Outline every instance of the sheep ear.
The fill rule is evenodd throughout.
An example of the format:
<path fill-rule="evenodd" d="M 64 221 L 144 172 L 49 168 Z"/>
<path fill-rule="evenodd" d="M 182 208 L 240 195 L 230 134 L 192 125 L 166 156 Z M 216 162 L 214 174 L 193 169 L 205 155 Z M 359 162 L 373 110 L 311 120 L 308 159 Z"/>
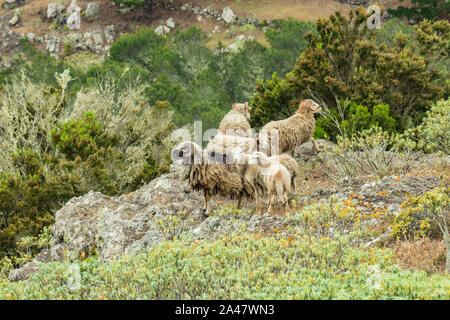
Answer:
<path fill-rule="evenodd" d="M 238 103 L 234 103 L 232 106 L 232 110 L 235 110 L 235 106 L 236 107 Z"/>
<path fill-rule="evenodd" d="M 304 100 L 300 102 L 298 107 L 298 111 L 297 109 L 296 113 L 303 113 L 306 108 L 308 104 L 307 100 Z"/>

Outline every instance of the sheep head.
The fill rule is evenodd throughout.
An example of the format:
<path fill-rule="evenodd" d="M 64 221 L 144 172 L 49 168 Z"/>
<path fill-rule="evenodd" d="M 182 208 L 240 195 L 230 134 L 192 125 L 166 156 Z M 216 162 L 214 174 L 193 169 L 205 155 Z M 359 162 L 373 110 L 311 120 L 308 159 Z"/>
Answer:
<path fill-rule="evenodd" d="M 315 113 L 321 112 L 321 106 L 312 100 L 310 99 L 306 99 L 308 100 L 304 100 L 301 102 L 299 104 L 298 110 L 295 112 L 298 114 L 312 115 Z"/>
<path fill-rule="evenodd" d="M 176 147 L 172 150 L 171 157 L 174 162 L 180 162 L 185 165 L 196 164 L 202 164 L 202 158 L 203 152 L 201 148 L 196 144 L 190 141 L 186 141 L 181 143 Z"/>
<path fill-rule="evenodd" d="M 250 115 L 251 107 L 249 107 L 248 102 L 244 102 L 246 103 L 234 103 L 232 106 L 232 110 L 242 113 L 246 118 L 248 120 L 250 119 Z"/>

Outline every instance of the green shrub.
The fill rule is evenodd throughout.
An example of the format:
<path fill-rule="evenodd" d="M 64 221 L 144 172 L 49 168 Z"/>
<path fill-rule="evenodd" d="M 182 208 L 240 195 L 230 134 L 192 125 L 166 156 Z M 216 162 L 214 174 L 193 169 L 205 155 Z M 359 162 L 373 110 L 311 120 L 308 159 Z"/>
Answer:
<path fill-rule="evenodd" d="M 388 12 L 395 17 L 402 17 L 406 18 L 410 21 L 417 22 L 421 21 L 424 19 L 433 20 L 444 19 L 448 19 L 450 12 L 450 3 L 445 0 L 411 0 L 412 6 L 404 7 L 405 6 L 400 6 L 394 9 L 388 9 Z"/>
<path fill-rule="evenodd" d="M 292 105 L 305 98 L 313 96 L 323 101 L 331 111 L 337 108 L 337 100 L 348 99 L 361 106 L 389 105 L 389 117 L 395 118 L 395 130 L 402 131 L 419 123 L 432 102 L 443 97 L 448 90 L 448 84 L 442 82 L 440 71 L 436 69 L 436 65 L 448 60 L 448 40 L 450 33 L 450 24 L 446 21 L 431 22 L 424 21 L 417 28 L 413 45 L 406 34 L 398 33 L 390 46 L 385 43 L 377 44 L 375 31 L 368 31 L 366 24 L 366 12 L 362 8 L 350 12 L 348 18 L 338 12 L 326 19 L 319 19 L 316 24 L 317 34 L 311 32 L 304 36 L 307 43 L 292 72 L 285 78 L 289 85 L 284 86 L 285 94 L 276 93 L 280 96 L 292 96 Z M 387 125 L 391 128 L 392 122 L 389 118 Z M 329 136 L 334 137 L 334 132 L 327 132 Z M 271 96 L 269 91 L 265 96 Z M 326 130 L 323 126 L 320 131 Z"/>
<path fill-rule="evenodd" d="M 344 178 L 351 178 L 367 176 L 381 177 L 392 174 L 406 173 L 410 168 L 411 164 L 409 152 L 401 153 L 397 152 L 399 147 L 394 135 L 374 125 L 372 128 L 355 133 L 350 136 L 338 136 L 337 146 L 326 151 L 326 163 L 328 170 L 328 175 L 334 180 L 339 181 Z"/>
<path fill-rule="evenodd" d="M 427 152 L 442 152 L 445 154 L 450 154 L 450 97 L 449 99 L 437 101 L 426 114 L 426 115 L 422 122 L 418 127 L 410 129 L 398 136 L 399 141 L 401 146 L 406 149 L 417 150 L 421 150 Z"/>
<path fill-rule="evenodd" d="M 251 117 L 250 122 L 253 127 L 260 127 L 272 120 L 279 120 L 287 118 L 293 115 L 296 109 L 296 106 L 292 104 L 293 95 L 293 91 L 287 81 L 280 78 L 275 72 L 270 80 L 265 81 L 267 82 L 259 81 L 256 88 L 257 93 L 254 96 L 251 103 Z"/>
<path fill-rule="evenodd" d="M 0 258 L 7 254 L 10 258 L 16 255 L 16 242 L 23 236 L 37 236 L 42 229 L 53 222 L 53 216 L 57 209 L 72 197 L 81 195 L 91 190 L 99 191 L 111 196 L 132 191 L 169 170 L 171 143 L 170 138 L 174 127 L 170 103 L 158 100 L 153 107 L 145 103 L 144 86 L 128 86 L 126 90 L 117 90 L 117 81 L 102 82 L 93 87 L 80 90 L 75 97 L 70 98 L 68 87 L 71 78 L 68 70 L 61 74 L 55 74 L 57 87 L 34 84 L 24 74 L 21 79 L 5 85 L 0 93 L 0 132 L 0 142 L 4 150 L 0 155 L 0 210 L 2 217 L 0 224 Z"/>
<path fill-rule="evenodd" d="M 439 217 L 437 215 L 443 211 L 448 210 L 450 204 L 449 199 L 449 189 L 444 187 L 438 187 L 422 196 L 408 198 L 401 206 L 401 212 L 391 223 L 392 228 L 391 235 L 399 239 L 413 239 L 423 237 L 440 237 L 439 230 L 436 222 Z"/>
<path fill-rule="evenodd" d="M 94 257 L 78 262 L 49 263 L 41 266 L 39 272 L 26 282 L 10 283 L 6 281 L 0 282 L 0 299 L 449 299 L 448 275 L 428 275 L 424 272 L 403 271 L 395 264 L 391 252 L 380 249 L 363 250 L 349 247 L 346 239 L 341 237 L 335 240 L 324 238 L 320 239 L 294 234 L 262 238 L 258 235 L 231 235 L 216 240 L 184 241 L 168 241 L 134 255 L 127 255 L 108 263 L 101 263 Z M 79 268 L 79 283 L 72 285 L 74 273 Z"/>

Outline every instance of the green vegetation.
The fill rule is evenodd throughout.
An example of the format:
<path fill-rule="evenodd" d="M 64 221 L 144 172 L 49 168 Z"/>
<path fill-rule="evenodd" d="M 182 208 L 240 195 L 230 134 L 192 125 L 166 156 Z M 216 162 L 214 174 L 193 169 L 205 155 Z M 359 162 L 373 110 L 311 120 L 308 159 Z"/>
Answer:
<path fill-rule="evenodd" d="M 428 275 L 424 272 L 405 271 L 398 266 L 390 250 L 375 248 L 362 250 L 355 243 L 356 236 L 361 236 L 363 229 L 351 211 L 346 211 L 343 204 L 335 203 L 330 205 L 314 205 L 286 218 L 290 227 L 276 228 L 266 235 L 248 233 L 245 228 L 214 240 L 195 240 L 185 233 L 180 239 L 167 241 L 132 255 L 127 255 L 108 263 L 101 262 L 94 256 L 81 261 L 44 264 L 29 282 L 12 283 L 0 279 L 0 299 L 448 299 L 450 295 L 448 275 Z M 344 229 L 354 227 L 352 232 L 344 234 Z M 79 270 L 79 277 L 74 276 L 74 270 Z M 335 231 L 328 234 L 329 227 L 333 227 Z"/>
<path fill-rule="evenodd" d="M 279 118 L 281 113 L 266 109 L 265 105 L 269 105 L 275 99 L 293 112 L 298 101 L 307 97 L 316 98 L 334 112 L 340 99 L 348 99 L 361 106 L 359 111 L 350 108 L 343 113 L 346 119 L 354 117 L 351 113 L 358 112 L 370 113 L 374 117 L 374 106 L 389 105 L 389 114 L 380 114 L 387 122 L 383 121 L 391 132 L 404 130 L 418 125 L 433 102 L 448 95 L 448 85 L 445 73 L 441 74 L 435 67 L 448 60 L 450 29 L 450 22 L 443 20 L 432 23 L 425 20 L 418 26 L 412 44 L 407 34 L 398 32 L 393 40 L 377 44 L 376 31 L 369 31 L 366 26 L 366 13 L 361 9 L 351 12 L 348 19 L 338 12 L 327 19 L 319 19 L 316 25 L 318 34 L 308 33 L 305 37 L 307 45 L 300 56 L 292 72 L 287 75 L 285 83 L 278 79 L 275 84 L 269 82 L 258 91 L 253 100 L 254 109 L 253 120 L 254 125 L 265 123 L 267 118 Z M 356 115 L 361 124 L 352 124 L 353 128 L 367 127 L 366 118 Z M 318 131 L 325 131 L 335 141 L 337 133 L 319 125 Z M 395 126 L 392 126 L 392 121 L 388 117 L 395 118 Z M 281 89 L 286 92 L 280 94 Z M 277 91 L 272 94 L 270 90 Z"/>
<path fill-rule="evenodd" d="M 102 262 L 93 252 L 79 261 L 47 263 L 27 282 L 11 283 L 4 278 L 10 270 L 24 264 L 51 243 L 50 229 L 56 211 L 71 198 L 93 190 L 109 195 L 129 193 L 169 170 L 172 131 L 177 127 L 189 126 L 196 120 L 202 120 L 203 130 L 216 127 L 234 102 L 251 102 L 251 126 L 258 129 L 268 122 L 292 116 L 301 99 L 313 98 L 323 106 L 323 112 L 316 122 L 315 137 L 336 141 L 336 147 L 321 154 L 326 174 L 335 181 L 350 178 L 377 178 L 409 170 L 410 151 L 450 153 L 449 22 L 422 8 L 432 1 L 421 1 L 413 16 L 430 18 L 413 27 L 397 18 L 390 20 L 378 31 L 366 30 L 366 12 L 360 9 L 351 12 L 348 18 L 338 12 L 326 19 L 319 19 L 316 24 L 279 19 L 265 34 L 267 47 L 255 41 L 245 41 L 237 51 L 229 51 L 220 42 L 215 48 L 207 48 L 209 37 L 196 27 L 158 37 L 152 28 L 140 28 L 136 33 L 123 35 L 111 45 L 110 56 L 103 59 L 93 54 L 80 54 L 58 60 L 36 49 L 27 40 L 22 43 L 23 53 L 16 57 L 13 67 L 0 69 L 0 293 L 0 299 L 309 299 L 450 299 L 449 275 L 401 270 L 390 250 L 379 248 L 362 249 L 361 242 L 379 235 L 362 223 L 365 218 L 351 206 L 333 201 L 313 204 L 284 217 L 284 227 L 265 233 L 250 232 L 240 218 L 251 213 L 233 208 L 220 208 L 212 216 L 235 219 L 225 234 L 214 240 L 197 240 L 189 231 L 190 213 L 185 211 L 154 221 L 166 240 L 150 249 L 122 257 L 110 263 Z M 418 237 L 444 238 L 448 249 L 449 238 L 442 212 L 448 212 L 448 188 L 439 187 L 423 196 L 409 199 L 403 204 L 401 214 L 391 221 L 392 237 L 408 241 Z M 80 287 L 71 285 L 74 267 L 81 269 Z M 151 1 L 114 1 L 131 5 L 142 5 L 151 10 Z M 229 31 L 252 32 L 253 25 Z M 73 51 L 68 43 L 67 53 Z"/>
<path fill-rule="evenodd" d="M 405 17 L 409 20 L 413 22 L 418 22 L 424 19 L 434 20 L 443 19 L 448 19 L 450 14 L 450 5 L 449 1 L 445 0 L 412 0 L 412 6 L 410 7 L 399 6 L 398 8 L 394 9 L 389 9 L 388 12 L 396 17 Z"/>
<path fill-rule="evenodd" d="M 171 144 L 170 135 L 175 127 L 172 121 L 173 110 L 167 101 L 157 101 L 152 107 L 145 102 L 144 87 L 128 85 L 126 90 L 117 90 L 117 84 L 113 81 L 100 83 L 96 86 L 80 90 L 74 97 L 70 97 L 68 85 L 72 80 L 68 69 L 61 74 L 55 73 L 56 87 L 33 83 L 25 75 L 4 85 L 0 93 L 0 129 L 2 133 L 0 140 L 3 150 L 0 159 L 0 258 L 7 257 L 12 261 L 17 254 L 16 247 L 22 237 L 38 235 L 43 228 L 52 224 L 54 212 L 72 197 L 82 195 L 91 190 L 96 190 L 108 195 L 116 195 L 131 191 L 169 170 Z"/>

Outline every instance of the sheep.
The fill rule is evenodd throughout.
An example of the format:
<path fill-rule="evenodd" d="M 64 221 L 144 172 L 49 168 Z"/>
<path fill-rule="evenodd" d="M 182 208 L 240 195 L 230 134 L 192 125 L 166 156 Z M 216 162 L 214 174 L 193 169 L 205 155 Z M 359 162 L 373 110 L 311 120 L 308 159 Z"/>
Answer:
<path fill-rule="evenodd" d="M 231 150 L 231 157 L 228 159 L 232 159 L 232 163 L 236 164 L 239 171 L 245 182 L 253 187 L 253 193 L 255 201 L 257 207 L 259 202 L 259 197 L 264 195 L 267 191 L 266 186 L 261 173 L 260 168 L 257 164 L 250 164 L 250 154 L 245 153 L 242 149 L 239 148 Z"/>
<path fill-rule="evenodd" d="M 181 143 L 171 151 L 172 160 L 176 161 L 180 159 L 185 166 L 182 179 L 187 180 L 190 188 L 196 191 L 202 191 L 204 197 L 205 203 L 204 215 L 209 215 L 211 211 L 210 198 L 215 195 L 229 196 L 233 199 L 238 199 L 237 207 L 240 208 L 242 198 L 254 198 L 254 188 L 242 178 L 241 172 L 237 165 L 218 163 L 214 161 L 206 150 L 202 150 L 200 146 L 190 141 L 186 141 Z"/>
<path fill-rule="evenodd" d="M 269 205 L 268 212 L 272 214 L 273 206 L 278 202 L 282 202 L 286 208 L 289 208 L 288 199 L 288 194 L 290 191 L 291 181 L 291 177 L 288 169 L 278 162 L 269 158 L 268 156 L 261 152 L 253 152 L 249 158 L 249 164 L 257 164 L 267 189 L 269 198 Z"/>
<path fill-rule="evenodd" d="M 296 180 L 298 176 L 299 168 L 297 163 L 296 160 L 287 154 L 282 154 L 280 155 L 274 155 L 269 158 L 276 161 L 277 161 L 287 168 L 291 176 L 291 187 L 294 192 L 296 189 Z"/>
<path fill-rule="evenodd" d="M 220 124 L 218 129 L 221 134 L 225 135 L 229 135 L 245 137 L 250 137 L 252 133 L 250 125 L 248 121 L 250 118 L 250 112 L 251 108 L 249 107 L 248 102 L 243 103 L 234 103 L 232 106 L 232 110 L 227 113 L 222 120 Z"/>
<path fill-rule="evenodd" d="M 263 127 L 257 138 L 259 147 L 259 151 L 263 151 L 269 156 L 286 152 L 293 151 L 296 146 L 305 142 L 310 141 L 313 143 L 315 150 L 319 152 L 320 150 L 312 136 L 315 128 L 315 123 L 314 114 L 321 111 L 321 107 L 309 98 L 299 103 L 299 107 L 295 114 L 287 119 L 270 122 Z M 276 145 L 278 139 L 278 150 L 276 150 Z"/>

